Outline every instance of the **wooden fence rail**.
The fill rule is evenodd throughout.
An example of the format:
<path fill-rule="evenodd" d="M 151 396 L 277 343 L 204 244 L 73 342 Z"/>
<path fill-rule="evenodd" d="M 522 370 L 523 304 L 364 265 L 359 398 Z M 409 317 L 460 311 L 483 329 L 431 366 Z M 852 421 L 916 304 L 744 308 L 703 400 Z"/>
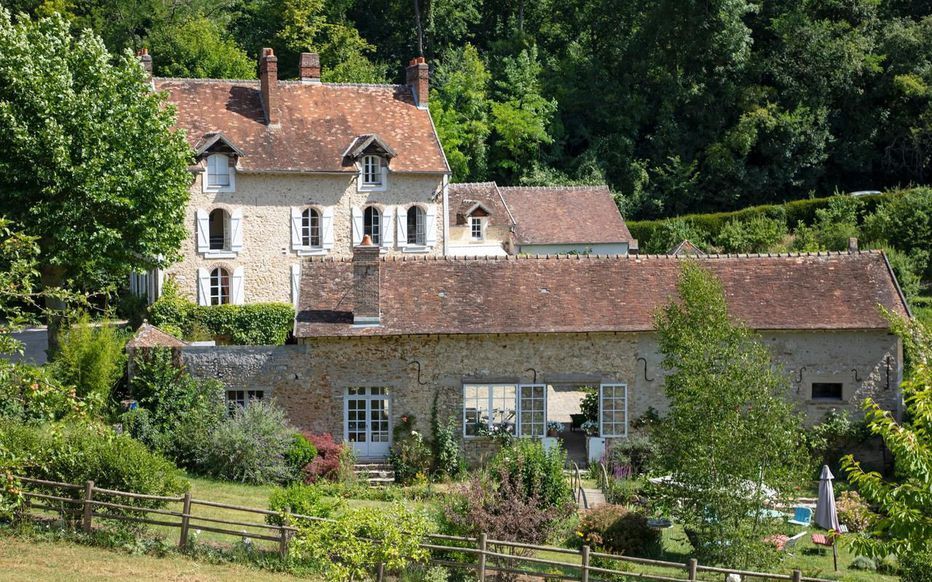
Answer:
<path fill-rule="evenodd" d="M 293 523 L 334 521 L 326 518 L 287 513 L 194 499 L 189 492 L 179 497 L 145 495 L 96 487 L 93 481 L 78 485 L 21 477 L 17 478 L 26 485 L 67 490 L 60 496 L 23 489 L 23 516 L 33 509 L 62 512 L 79 522 L 86 533 L 93 531 L 95 520 L 112 520 L 174 528 L 180 529 L 178 545 L 183 550 L 189 548 L 191 528 L 242 539 L 247 538 L 276 543 L 278 552 L 283 558 L 287 556 L 291 540 L 298 529 Z M 831 582 L 817 578 L 804 577 L 798 569 L 791 574 L 781 574 L 745 571 L 699 565 L 694 559 L 681 563 L 595 552 L 585 545 L 580 550 L 490 539 L 484 533 L 476 537 L 427 534 L 422 548 L 431 552 L 431 564 L 475 570 L 478 580 L 484 582 L 494 573 L 513 573 L 548 579 L 594 582 L 603 576 L 624 576 L 649 580 L 674 582 L 702 580 L 699 573 L 717 574 L 716 580 L 723 574 L 735 573 L 741 576 L 797 582 Z M 257 516 L 281 516 L 282 524 L 205 516 L 195 514 L 196 506 L 217 508 Z M 102 500 L 115 497 L 162 503 L 182 503 L 181 511 Z M 658 573 L 604 567 L 613 562 L 668 570 L 672 572 Z M 379 581 L 383 580 L 384 565 L 375 565 Z M 561 554 L 565 560 L 540 557 L 540 554 Z M 235 526 L 259 531 L 235 530 L 218 526 Z M 519 569 L 523 565 L 539 569 Z M 149 518 L 148 514 L 153 514 L 160 519 Z M 452 558 L 460 554 L 461 560 Z M 365 540 L 374 543 L 378 540 Z"/>

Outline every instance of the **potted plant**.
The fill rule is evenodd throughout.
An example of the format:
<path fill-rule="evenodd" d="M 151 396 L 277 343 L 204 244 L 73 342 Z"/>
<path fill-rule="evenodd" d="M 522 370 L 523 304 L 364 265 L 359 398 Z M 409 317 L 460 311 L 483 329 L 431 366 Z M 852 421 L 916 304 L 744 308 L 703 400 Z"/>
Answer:
<path fill-rule="evenodd" d="M 605 439 L 599 436 L 599 425 L 598 421 L 592 420 L 588 420 L 582 424 L 582 429 L 587 435 L 586 440 L 587 458 L 590 463 L 599 461 L 604 453 L 605 449 Z"/>
<path fill-rule="evenodd" d="M 592 420 L 586 420 L 581 426 L 582 430 L 584 431 L 587 436 L 597 436 L 599 432 L 599 422 Z"/>
<path fill-rule="evenodd" d="M 547 437 L 556 437 L 565 430 L 564 424 L 559 422 L 553 421 L 547 421 Z"/>

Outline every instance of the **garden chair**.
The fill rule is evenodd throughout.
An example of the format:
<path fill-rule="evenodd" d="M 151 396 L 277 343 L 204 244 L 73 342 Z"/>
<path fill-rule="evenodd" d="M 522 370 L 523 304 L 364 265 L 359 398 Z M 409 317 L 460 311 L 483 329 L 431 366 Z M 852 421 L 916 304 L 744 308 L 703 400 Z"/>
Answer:
<path fill-rule="evenodd" d="M 798 542 L 804 538 L 807 532 L 803 531 L 787 539 L 782 548 L 781 549 L 789 554 L 792 554 L 792 550 L 794 550 Z"/>
<path fill-rule="evenodd" d="M 792 519 L 787 520 L 789 523 L 806 527 L 810 526 L 811 524 L 813 510 L 810 508 L 802 506 L 798 506 L 794 508 L 794 515 Z"/>

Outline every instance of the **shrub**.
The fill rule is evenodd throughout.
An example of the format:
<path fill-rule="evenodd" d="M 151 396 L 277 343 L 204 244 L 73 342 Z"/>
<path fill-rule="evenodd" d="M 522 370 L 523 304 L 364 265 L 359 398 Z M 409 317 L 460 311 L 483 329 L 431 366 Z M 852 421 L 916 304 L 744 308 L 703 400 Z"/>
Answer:
<path fill-rule="evenodd" d="M 455 477 L 461 474 L 465 467 L 465 463 L 461 453 L 457 436 L 457 427 L 455 419 L 451 417 L 444 424 L 438 421 L 435 414 L 435 419 L 433 423 L 433 470 L 435 475 L 443 475 Z"/>
<path fill-rule="evenodd" d="M 409 484 L 419 479 L 424 480 L 429 472 L 432 462 L 431 450 L 419 432 L 414 430 L 414 417 L 410 415 L 403 415 L 393 431 L 394 442 L 389 456 L 389 460 L 395 473 L 395 480 L 403 484 Z"/>
<path fill-rule="evenodd" d="M 286 459 L 296 478 L 301 477 L 304 469 L 317 455 L 317 449 L 302 433 L 295 433 L 292 438 L 292 442 L 286 453 Z"/>
<path fill-rule="evenodd" d="M 304 433 L 317 451 L 317 455 L 304 470 L 306 483 L 314 483 L 322 479 L 334 481 L 340 479 L 341 463 L 344 453 L 345 446 L 334 441 L 330 433 L 318 434 Z"/>
<path fill-rule="evenodd" d="M 581 415 L 582 413 L 587 421 L 599 422 L 599 392 L 597 388 L 588 386 L 583 388 L 585 394 L 580 403 Z"/>
<path fill-rule="evenodd" d="M 17 423 L 0 423 L 0 441 L 23 462 L 22 472 L 28 477 L 77 484 L 93 480 L 98 487 L 152 495 L 176 495 L 186 490 L 188 486 L 181 473 L 170 461 L 147 450 L 145 446 L 128 436 L 116 434 L 106 427 L 76 423 L 62 426 L 31 427 Z M 137 501 L 124 499 L 119 503 L 134 503 Z"/>
<path fill-rule="evenodd" d="M 64 386 L 49 373 L 48 369 L 20 363 L 12 363 L 0 359 L 0 418 L 27 423 L 40 423 L 60 420 L 69 416 L 80 415 L 85 409 L 85 403 L 78 399 L 75 390 L 71 387 Z"/>
<path fill-rule="evenodd" d="M 916 252 L 912 255 L 897 250 L 893 248 L 885 248 L 886 257 L 901 289 L 908 300 L 914 300 L 921 292 L 922 275 L 925 269 L 925 264 L 928 259 L 926 251 Z"/>
<path fill-rule="evenodd" d="M 342 515 L 334 522 L 319 522 L 301 526 L 291 546 L 291 555 L 295 559 L 318 565 L 327 580 L 357 580 L 369 578 L 379 563 L 384 565 L 388 573 L 399 573 L 414 564 L 426 562 L 429 556 L 428 550 L 419 547 L 429 530 L 429 521 L 423 513 L 410 510 L 401 505 L 396 505 L 390 510 L 355 509 Z"/>
<path fill-rule="evenodd" d="M 274 488 L 269 497 L 269 510 L 281 514 L 286 513 L 325 518 L 330 517 L 344 506 L 340 500 L 325 500 L 321 488 L 311 485 L 293 484 L 283 488 Z M 285 521 L 282 515 L 266 516 L 267 523 L 278 525 L 283 525 Z"/>
<path fill-rule="evenodd" d="M 866 425 L 863 421 L 854 421 L 847 411 L 830 410 L 820 422 L 812 426 L 807 432 L 807 442 L 813 456 L 819 465 L 826 464 L 837 468 L 841 455 L 855 445 L 865 440 L 869 435 Z"/>
<path fill-rule="evenodd" d="M 726 252 L 735 253 L 753 253 L 766 252 L 781 242 L 787 232 L 785 221 L 769 218 L 762 216 L 755 216 L 747 221 L 731 220 L 721 230 L 717 238 L 717 242 Z"/>
<path fill-rule="evenodd" d="M 566 460 L 566 451 L 557 445 L 546 452 L 539 442 L 516 438 L 510 445 L 501 449 L 489 464 L 490 473 L 494 478 L 507 473 L 513 481 L 519 484 L 524 495 L 528 498 L 535 497 L 548 507 L 564 507 L 573 495 L 563 471 Z"/>
<path fill-rule="evenodd" d="M 701 248 L 706 246 L 707 234 L 699 229 L 689 220 L 674 218 L 669 220 L 662 221 L 654 231 L 647 245 L 643 247 L 645 252 L 653 254 L 664 254 L 685 240 L 688 240 Z"/>
<path fill-rule="evenodd" d="M 924 272 L 926 277 L 932 277 L 932 257 L 929 253 L 929 242 L 932 238 L 932 188 L 917 188 L 886 197 L 873 214 L 865 220 L 864 232 L 870 240 L 876 242 L 884 242 L 893 247 L 914 256 L 923 261 L 920 273 Z"/>
<path fill-rule="evenodd" d="M 872 571 L 877 571 L 877 566 L 873 559 L 863 556 L 856 556 L 848 567 L 853 570 Z"/>
<path fill-rule="evenodd" d="M 607 502 L 613 504 L 628 505 L 638 501 L 643 485 L 641 481 L 636 479 L 622 478 L 611 478 L 603 487 L 604 492 Z"/>
<path fill-rule="evenodd" d="M 212 433 L 227 417 L 227 408 L 224 400 L 223 385 L 213 380 L 196 380 L 173 363 L 171 349 L 151 349 L 139 353 L 134 361 L 135 372 L 131 385 L 131 392 L 141 408 L 123 414 L 121 418 L 125 430 L 155 451 L 162 453 L 183 467 L 203 473 L 204 460 L 210 446 Z"/>
<path fill-rule="evenodd" d="M 63 384 L 74 386 L 78 397 L 86 400 L 93 411 L 99 412 L 109 399 L 111 391 L 123 375 L 125 360 L 123 349 L 127 338 L 125 333 L 108 323 L 93 325 L 86 313 L 80 315 L 70 326 L 58 335 L 59 348 L 51 365 L 52 374 Z"/>
<path fill-rule="evenodd" d="M 614 468 L 628 466 L 635 477 L 647 472 L 658 453 L 656 445 L 647 436 L 633 435 L 625 439 L 615 440 L 608 451 L 609 471 L 614 473 Z"/>
<path fill-rule="evenodd" d="M 899 557 L 899 563 L 898 574 L 900 575 L 902 582 L 932 582 L 932 554 L 932 547 L 924 551 L 914 552 L 903 555 Z"/>
<path fill-rule="evenodd" d="M 286 457 L 293 442 L 294 429 L 287 424 L 283 410 L 271 401 L 254 401 L 246 406 L 236 408 L 233 416 L 218 426 L 211 435 L 211 443 L 206 456 L 205 467 L 210 474 L 223 479 L 259 484 L 288 482 L 294 475 Z"/>
<path fill-rule="evenodd" d="M 191 338 L 205 333 L 221 342 L 239 345 L 279 345 L 284 344 L 293 327 L 295 312 L 292 304 L 282 303 L 255 303 L 244 305 L 231 305 L 199 306 L 179 295 L 176 285 L 167 286 L 161 297 L 150 307 L 149 316 L 154 325 L 181 330 L 183 337 Z"/>
<path fill-rule="evenodd" d="M 869 531 L 875 521 L 877 516 L 870 509 L 868 505 L 860 496 L 856 491 L 844 491 L 839 496 L 836 506 L 839 522 L 847 526 L 851 532 L 865 532 Z"/>
<path fill-rule="evenodd" d="M 643 514 L 631 511 L 621 505 L 603 505 L 590 510 L 583 514 L 578 527 L 578 534 L 584 542 L 594 547 L 601 548 L 608 552 L 640 557 L 656 555 L 660 546 L 660 532 L 648 526 L 647 519 Z"/>

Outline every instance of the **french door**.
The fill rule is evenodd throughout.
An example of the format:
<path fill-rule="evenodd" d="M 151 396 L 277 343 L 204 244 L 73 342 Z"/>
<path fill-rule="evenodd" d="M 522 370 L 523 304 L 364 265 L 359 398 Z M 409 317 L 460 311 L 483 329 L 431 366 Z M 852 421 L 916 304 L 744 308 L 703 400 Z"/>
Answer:
<path fill-rule="evenodd" d="M 391 426 L 390 398 L 386 387 L 352 387 L 347 389 L 344 401 L 344 441 L 351 444 L 358 459 L 383 459 L 388 456 L 390 447 Z"/>
<path fill-rule="evenodd" d="M 524 437 L 546 437 L 547 409 L 547 386 L 543 384 L 525 384 L 517 386 L 517 410 L 518 424 L 517 436 Z"/>

